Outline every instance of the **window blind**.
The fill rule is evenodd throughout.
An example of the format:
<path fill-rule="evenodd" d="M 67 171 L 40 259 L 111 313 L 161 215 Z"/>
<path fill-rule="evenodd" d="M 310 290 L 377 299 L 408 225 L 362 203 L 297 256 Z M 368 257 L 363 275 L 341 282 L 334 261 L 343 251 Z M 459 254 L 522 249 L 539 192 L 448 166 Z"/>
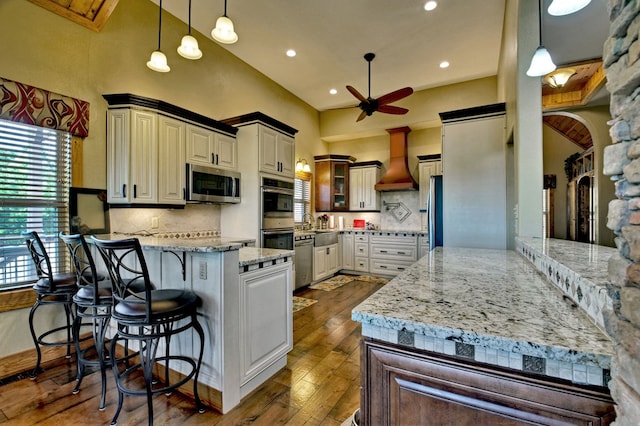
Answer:
<path fill-rule="evenodd" d="M 311 181 L 306 179 L 296 178 L 294 182 L 294 222 L 299 223 L 304 223 L 305 215 L 310 213 L 311 185 Z"/>
<path fill-rule="evenodd" d="M 24 231 L 37 231 L 45 245 L 55 273 L 66 268 L 66 248 L 57 235 L 62 231 L 68 231 L 68 205 L 70 181 L 70 135 L 64 132 L 0 119 L 0 288 L 16 287 L 33 283 L 37 278 L 34 266 L 21 235 Z"/>

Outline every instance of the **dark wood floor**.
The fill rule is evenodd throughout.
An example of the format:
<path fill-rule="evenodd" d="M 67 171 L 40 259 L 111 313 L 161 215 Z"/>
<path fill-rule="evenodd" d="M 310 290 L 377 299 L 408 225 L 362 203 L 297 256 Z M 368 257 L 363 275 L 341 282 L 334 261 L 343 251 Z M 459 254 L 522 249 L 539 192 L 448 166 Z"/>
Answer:
<path fill-rule="evenodd" d="M 360 324 L 350 320 L 351 309 L 383 285 L 370 282 L 354 281 L 332 291 L 305 289 L 295 295 L 318 300 L 315 304 L 294 313 L 294 347 L 288 356 L 287 366 L 250 395 L 236 408 L 224 415 L 210 409 L 203 414 L 198 414 L 192 401 L 177 392 L 170 396 L 158 395 L 154 397 L 154 424 L 159 425 L 177 424 L 238 425 L 252 424 L 259 425 L 339 425 L 359 407 L 359 356 Z M 44 366 L 46 370 L 34 381 L 24 379 L 0 386 L 0 423 L 24 425 L 34 424 L 53 425 L 88 425 L 109 424 L 117 403 L 117 394 L 110 376 L 106 410 L 98 411 L 100 388 L 99 374 L 93 373 L 85 378 L 79 395 L 72 395 L 76 373 L 73 361 L 61 360 Z M 147 423 L 146 399 L 142 397 L 127 397 L 118 423 L 122 425 Z"/>

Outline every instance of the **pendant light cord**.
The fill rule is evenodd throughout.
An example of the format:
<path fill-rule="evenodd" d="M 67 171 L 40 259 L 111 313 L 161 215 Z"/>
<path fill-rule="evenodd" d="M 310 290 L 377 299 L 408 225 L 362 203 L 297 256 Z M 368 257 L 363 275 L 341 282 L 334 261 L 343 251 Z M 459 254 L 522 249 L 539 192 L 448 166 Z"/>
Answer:
<path fill-rule="evenodd" d="M 223 16 L 227 17 L 227 0 L 224 0 L 224 12 Z"/>
<path fill-rule="evenodd" d="M 188 11 L 188 26 L 189 24 L 188 34 L 191 35 L 191 6 L 192 2 L 193 1 L 189 0 Z"/>
<path fill-rule="evenodd" d="M 543 45 L 542 40 L 542 19 L 543 13 L 542 0 L 539 0 L 539 9 L 538 14 L 539 14 L 538 18 L 539 22 L 539 46 L 541 46 Z"/>
<path fill-rule="evenodd" d="M 158 41 L 158 51 L 162 50 L 161 49 L 161 37 L 162 17 L 162 0 L 160 0 L 159 9 L 159 22 Z"/>

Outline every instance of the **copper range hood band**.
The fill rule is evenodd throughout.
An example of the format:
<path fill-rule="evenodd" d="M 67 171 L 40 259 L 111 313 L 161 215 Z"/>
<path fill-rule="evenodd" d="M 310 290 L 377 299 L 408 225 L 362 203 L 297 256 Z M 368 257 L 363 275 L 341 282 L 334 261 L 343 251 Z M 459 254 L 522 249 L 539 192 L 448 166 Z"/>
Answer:
<path fill-rule="evenodd" d="M 411 129 L 407 126 L 389 129 L 386 129 L 390 136 L 390 161 L 389 166 L 385 174 L 382 178 L 375 186 L 376 191 L 384 191 L 417 190 L 419 186 L 409 171 L 407 151 L 407 136 Z"/>

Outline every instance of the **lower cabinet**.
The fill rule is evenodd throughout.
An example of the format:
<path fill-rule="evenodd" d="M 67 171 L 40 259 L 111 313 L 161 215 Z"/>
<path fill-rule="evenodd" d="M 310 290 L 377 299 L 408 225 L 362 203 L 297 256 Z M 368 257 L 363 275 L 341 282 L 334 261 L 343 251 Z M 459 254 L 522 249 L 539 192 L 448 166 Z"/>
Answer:
<path fill-rule="evenodd" d="M 291 295 L 293 290 L 291 261 L 255 270 L 240 274 L 240 349 L 241 385 L 245 384 L 279 359 L 286 355 L 293 348 L 292 323 L 292 300 Z"/>
<path fill-rule="evenodd" d="M 317 247 L 314 248 L 314 281 L 320 280 L 334 274 L 338 271 L 338 244 L 332 244 L 327 246 Z"/>
<path fill-rule="evenodd" d="M 369 272 L 373 274 L 392 275 L 397 275 L 412 265 L 418 258 L 417 234 L 413 233 L 373 233 L 369 238 Z"/>
<path fill-rule="evenodd" d="M 613 403 L 607 388 L 575 385 L 565 381 L 542 376 L 527 375 L 519 372 L 426 352 L 410 350 L 399 346 L 364 338 L 361 347 L 361 425 L 526 425 L 609 425 L 615 418 Z"/>

